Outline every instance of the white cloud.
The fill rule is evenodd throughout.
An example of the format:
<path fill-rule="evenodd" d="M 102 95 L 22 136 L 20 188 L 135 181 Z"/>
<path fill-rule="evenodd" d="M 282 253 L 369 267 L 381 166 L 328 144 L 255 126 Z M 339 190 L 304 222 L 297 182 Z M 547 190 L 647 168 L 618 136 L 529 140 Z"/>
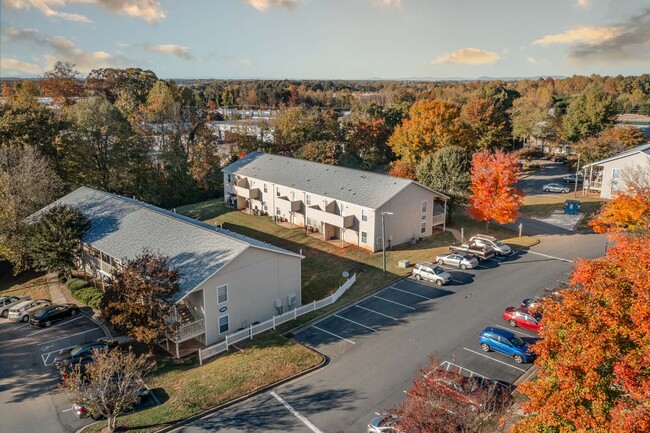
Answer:
<path fill-rule="evenodd" d="M 81 22 L 92 22 L 89 18 L 83 15 L 72 13 L 62 12 L 60 9 L 68 6 L 68 4 L 93 4 L 115 13 L 121 13 L 138 18 L 148 22 L 156 22 L 166 17 L 166 16 L 158 0 L 4 0 L 3 5 L 10 9 L 29 9 L 34 8 L 38 10 L 46 16 L 60 18 L 66 20 Z"/>
<path fill-rule="evenodd" d="M 173 44 L 161 44 L 157 45 L 151 45 L 144 47 L 149 51 L 156 52 L 169 55 L 173 55 L 190 61 L 193 57 L 189 50 L 189 48 L 184 46 Z"/>
<path fill-rule="evenodd" d="M 537 64 L 537 60 L 533 57 L 532 56 L 528 56 L 527 58 L 526 56 L 526 61 L 533 64 Z"/>
<path fill-rule="evenodd" d="M 590 0 L 576 0 L 576 5 L 581 8 L 588 8 L 590 5 Z"/>
<path fill-rule="evenodd" d="M 302 0 L 244 0 L 256 9 L 261 10 L 259 11 L 264 11 L 272 7 L 276 7 L 292 8 L 298 5 Z"/>
<path fill-rule="evenodd" d="M 474 65 L 485 64 L 493 64 L 501 58 L 498 53 L 491 51 L 486 51 L 474 48 L 465 48 L 439 56 L 434 61 L 433 59 L 432 64 L 454 63 L 455 64 L 470 64 Z"/>
<path fill-rule="evenodd" d="M 388 6 L 394 6 L 398 7 L 401 6 L 401 0 L 375 0 L 375 2 L 381 4 L 379 5 Z"/>
<path fill-rule="evenodd" d="M 7 75 L 7 71 L 31 74 L 39 74 L 43 71 L 38 65 L 25 62 L 15 59 L 2 57 L 4 58 L 0 58 L 0 71 L 2 71 L 2 75 Z"/>
<path fill-rule="evenodd" d="M 588 44 L 598 44 L 614 38 L 620 34 L 620 29 L 616 27 L 597 27 L 584 26 L 571 29 L 559 34 L 547 35 L 542 38 L 532 42 L 537 45 L 549 45 L 554 43 L 565 44 L 577 43 Z"/>
<path fill-rule="evenodd" d="M 87 72 L 93 69 L 108 67 L 121 67 L 127 64 L 126 59 L 103 51 L 86 51 L 78 47 L 73 40 L 62 36 L 54 36 L 50 37 L 40 35 L 38 31 L 34 29 L 23 29 L 12 27 L 8 27 L 3 31 L 7 41 L 12 42 L 25 42 L 49 49 L 49 53 L 44 55 L 48 69 L 57 61 L 67 61 L 76 65 L 77 69 L 82 72 Z"/>

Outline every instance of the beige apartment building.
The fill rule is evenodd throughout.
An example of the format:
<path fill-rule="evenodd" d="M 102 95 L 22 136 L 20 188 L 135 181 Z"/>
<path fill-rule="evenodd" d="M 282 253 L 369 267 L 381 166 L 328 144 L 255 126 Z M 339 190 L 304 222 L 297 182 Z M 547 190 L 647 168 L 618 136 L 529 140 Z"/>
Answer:
<path fill-rule="evenodd" d="M 646 143 L 608 158 L 585 165 L 582 169 L 585 173 L 583 185 L 584 194 L 597 192 L 601 198 L 612 198 L 616 192 L 625 190 L 626 186 L 626 177 L 630 175 L 633 171 L 642 170 L 650 170 L 650 143 Z"/>
<path fill-rule="evenodd" d="M 145 248 L 169 257 L 169 265 L 180 272 L 180 291 L 169 301 L 175 305 L 169 322 L 176 323 L 177 331 L 168 336 L 167 349 L 174 354 L 187 353 L 223 340 L 226 335 L 301 305 L 301 255 L 135 200 L 85 187 L 81 187 L 29 217 L 36 220 L 39 214 L 58 204 L 66 204 L 77 208 L 87 216 L 92 224 L 83 237 L 83 253 L 79 267 L 105 284 L 109 284 L 116 269 L 143 252 Z"/>
<path fill-rule="evenodd" d="M 244 209 L 254 215 L 271 215 L 277 222 L 286 223 L 290 226 L 303 227 L 307 232 L 317 234 L 327 241 L 338 240 L 374 252 L 382 249 L 382 219 L 385 229 L 386 247 L 415 241 L 432 235 L 435 228 L 445 229 L 447 196 L 411 180 L 358 170 L 258 152 L 254 152 L 224 168 L 224 197 L 227 204 L 240 210 Z"/>

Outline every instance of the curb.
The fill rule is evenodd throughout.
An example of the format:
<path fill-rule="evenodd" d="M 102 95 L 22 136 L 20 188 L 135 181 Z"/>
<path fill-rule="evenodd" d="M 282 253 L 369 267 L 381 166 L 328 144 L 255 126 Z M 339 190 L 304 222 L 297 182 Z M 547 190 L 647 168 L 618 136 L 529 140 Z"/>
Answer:
<path fill-rule="evenodd" d="M 103 323 L 103 321 L 104 320 L 98 319 L 93 315 L 88 314 L 82 311 L 81 314 L 86 317 L 92 321 L 99 327 L 100 327 L 105 334 L 107 338 L 113 338 L 112 333 L 111 333 L 109 328 Z"/>
<path fill-rule="evenodd" d="M 327 366 L 330 362 L 330 358 L 314 349 L 308 348 L 322 357 L 321 363 L 307 370 L 302 371 L 292 376 L 285 378 L 245 395 L 239 397 L 217 406 L 187 418 L 181 421 L 156 431 L 156 433 L 169 433 L 190 423 L 206 416 L 211 415 L 236 404 L 240 403 L 276 387 L 293 381 L 308 375 Z M 80 429 L 77 433 L 81 433 Z"/>
<path fill-rule="evenodd" d="M 528 381 L 533 375 L 537 373 L 538 370 L 536 366 L 533 364 L 529 370 L 528 370 L 519 377 L 512 385 L 516 387 L 512 394 L 519 393 L 518 389 L 521 384 Z"/>

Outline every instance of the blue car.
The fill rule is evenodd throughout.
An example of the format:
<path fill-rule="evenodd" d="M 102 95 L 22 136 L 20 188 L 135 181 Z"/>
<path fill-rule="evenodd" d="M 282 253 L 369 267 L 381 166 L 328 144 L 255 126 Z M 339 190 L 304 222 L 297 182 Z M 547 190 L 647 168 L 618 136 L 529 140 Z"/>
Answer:
<path fill-rule="evenodd" d="M 484 352 L 488 352 L 493 350 L 504 354 L 513 358 L 515 362 L 520 363 L 524 362 L 527 363 L 532 362 L 534 356 L 530 350 L 530 346 L 519 337 L 510 331 L 498 328 L 488 327 L 481 332 L 478 342 Z"/>

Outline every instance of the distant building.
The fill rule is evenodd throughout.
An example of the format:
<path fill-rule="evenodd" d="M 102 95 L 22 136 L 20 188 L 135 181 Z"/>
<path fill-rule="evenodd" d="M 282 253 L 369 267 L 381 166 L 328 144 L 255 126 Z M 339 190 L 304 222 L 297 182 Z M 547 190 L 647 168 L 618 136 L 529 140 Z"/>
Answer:
<path fill-rule="evenodd" d="M 338 240 L 371 251 L 382 250 L 382 213 L 385 230 L 387 247 L 431 236 L 437 226 L 444 230 L 446 217 L 446 203 L 448 197 L 411 180 L 358 170 L 258 152 L 254 152 L 224 168 L 224 193 L 226 202 L 237 209 L 244 209 L 253 214 L 269 214 L 278 222 L 303 227 L 310 233 L 314 233 L 326 240 Z"/>
<path fill-rule="evenodd" d="M 582 169 L 586 172 L 583 188 L 585 194 L 592 192 L 597 192 L 601 198 L 612 198 L 615 193 L 626 188 L 625 173 L 633 170 L 644 169 L 650 169 L 650 142 L 611 157 L 585 165 Z"/>
<path fill-rule="evenodd" d="M 176 332 L 167 339 L 174 349 L 168 349 L 173 353 L 188 352 L 224 339 L 227 334 L 301 305 L 301 255 L 135 200 L 85 187 L 81 187 L 38 212 L 29 218 L 35 218 L 52 206 L 66 204 L 77 208 L 91 220 L 90 229 L 84 234 L 82 259 L 79 267 L 109 285 L 116 270 L 147 249 L 169 257 L 169 264 L 180 272 L 180 291 L 170 300 L 175 306 L 170 320 L 181 324 Z"/>

